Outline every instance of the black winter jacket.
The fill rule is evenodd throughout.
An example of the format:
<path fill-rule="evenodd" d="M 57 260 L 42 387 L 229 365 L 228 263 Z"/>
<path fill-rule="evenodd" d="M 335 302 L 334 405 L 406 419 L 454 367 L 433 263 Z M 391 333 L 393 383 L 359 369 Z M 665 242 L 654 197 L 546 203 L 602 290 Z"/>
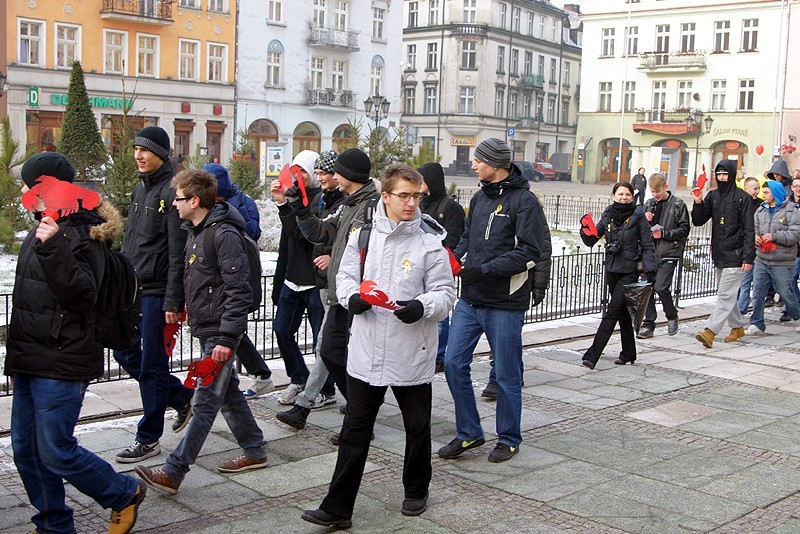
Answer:
<path fill-rule="evenodd" d="M 182 226 L 189 234 L 185 249 L 186 266 L 184 282 L 187 298 L 187 313 L 193 336 L 203 339 L 214 338 L 218 343 L 232 348 L 237 340 L 245 331 L 247 323 L 247 314 L 254 296 L 249 282 L 248 261 L 241 232 L 245 232 L 246 224 L 240 213 L 225 201 L 215 205 L 204 220 L 196 226 L 185 220 Z M 204 250 L 204 232 L 213 224 L 221 225 L 215 232 L 213 241 L 216 251 L 218 265 L 210 265 Z"/>
<path fill-rule="evenodd" d="M 150 174 L 139 174 L 140 181 L 134 186 L 122 247 L 122 251 L 131 261 L 136 270 L 145 295 L 165 295 L 164 311 L 182 312 L 184 308 L 183 273 L 184 268 L 183 255 L 187 235 L 181 229 L 181 220 L 172 202 L 175 197 L 175 190 L 168 185 L 173 176 L 173 166 L 168 160 L 158 169 Z"/>
<path fill-rule="evenodd" d="M 314 244 L 305 238 L 298 226 L 296 219 L 296 214 L 290 202 L 286 202 L 278 207 L 282 228 L 280 254 L 284 256 L 285 268 L 283 279 L 300 286 L 316 286 L 316 269 L 313 263 L 314 253 Z M 307 195 L 310 200 L 308 206 L 310 214 L 316 217 L 318 213 L 318 205 L 313 201 L 321 192 L 321 188 L 308 188 Z M 282 262 L 280 256 L 278 262 Z"/>
<path fill-rule="evenodd" d="M 428 163 L 420 166 L 419 171 L 423 176 L 430 193 L 422 202 L 420 206 L 421 212 L 432 217 L 446 230 L 447 234 L 442 244 L 451 250 L 456 247 L 464 230 L 465 220 L 465 212 L 462 206 L 454 199 L 446 195 L 446 189 L 442 167 L 437 163 Z"/>
<path fill-rule="evenodd" d="M 18 259 L 4 371 L 6 375 L 21 373 L 58 380 L 89 381 L 103 374 L 103 347 L 96 341 L 94 308 L 105 269 L 105 240 L 112 240 L 121 229 L 122 221 L 119 212 L 108 202 L 104 202 L 94 211 L 81 210 L 58 220 L 59 232 L 43 243 L 36 239 L 34 230 L 29 233 L 22 246 Z"/>
<path fill-rule="evenodd" d="M 658 222 L 662 227 L 662 237 L 654 240 L 656 259 L 657 263 L 666 258 L 682 258 L 684 246 L 690 231 L 689 213 L 684 201 L 670 193 L 668 198 L 663 201 L 664 205 L 661 209 L 661 216 Z M 655 213 L 658 202 L 653 198 L 649 198 L 644 207 L 645 212 Z M 655 221 L 649 224 L 654 225 Z"/>
<path fill-rule="evenodd" d="M 336 188 L 322 191 L 315 200 L 317 208 L 317 216 L 322 219 L 335 212 L 347 196 Z M 328 243 L 316 244 L 314 246 L 313 258 L 315 259 L 320 256 L 331 255 L 332 249 L 332 241 Z M 316 280 L 318 289 L 327 288 L 328 284 L 327 276 L 328 270 L 322 270 L 315 267 Z"/>
<path fill-rule="evenodd" d="M 753 264 L 755 257 L 755 243 L 752 197 L 734 185 L 716 189 L 708 193 L 702 202 L 693 202 L 691 216 L 693 225 L 701 226 L 711 219 L 712 223 L 711 249 L 714 265 L 718 268 L 730 268 L 741 267 L 743 263 Z M 728 170 L 730 179 L 735 175 L 735 162 L 731 165 L 726 159 L 719 163 Z"/>
<path fill-rule="evenodd" d="M 475 307 L 488 307 L 511 310 L 525 310 L 529 308 L 532 282 L 528 270 L 543 258 L 546 220 L 541 206 L 529 189 L 529 185 L 517 167 L 512 165 L 509 176 L 499 183 L 486 184 L 472 197 L 464 231 L 454 253 L 462 262 L 465 268 L 480 267 L 485 280 L 475 284 L 462 284 L 461 298 Z"/>
<path fill-rule="evenodd" d="M 657 266 L 651 229 L 642 206 L 636 206 L 631 216 L 620 226 L 614 225 L 611 216 L 613 204 L 604 210 L 600 220 L 597 224 L 598 238 L 606 236 L 606 249 L 605 268 L 607 272 L 618 274 L 638 273 L 638 262 L 642 261 L 642 271 L 649 275 L 654 275 L 657 270 Z M 620 252 L 612 255 L 608 253 L 609 243 L 618 243 L 621 248 Z M 587 236 L 582 235 L 584 242 L 589 246 L 593 246 L 597 239 L 592 243 L 587 242 Z"/>

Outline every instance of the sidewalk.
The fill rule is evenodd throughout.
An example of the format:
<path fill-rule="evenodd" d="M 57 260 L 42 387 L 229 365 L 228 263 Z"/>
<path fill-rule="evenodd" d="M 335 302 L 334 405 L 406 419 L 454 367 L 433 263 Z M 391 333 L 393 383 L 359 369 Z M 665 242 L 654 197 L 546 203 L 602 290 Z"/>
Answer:
<path fill-rule="evenodd" d="M 504 464 L 491 464 L 485 459 L 494 444 L 494 404 L 478 399 L 488 444 L 455 460 L 434 459 L 429 509 L 420 517 L 410 518 L 400 515 L 403 442 L 402 421 L 391 392 L 379 416 L 368 464 L 355 510 L 352 532 L 511 532 L 550 533 L 800 532 L 800 334 L 778 321 L 779 310 L 767 310 L 768 335 L 704 349 L 694 338 L 710 308 L 709 300 L 691 302 L 681 313 L 681 331 L 671 338 L 661 326 L 653 339 L 640 341 L 637 365 L 614 366 L 620 343 L 615 335 L 594 372 L 580 365 L 582 351 L 587 348 L 600 317 L 588 316 L 532 325 L 525 331 L 525 387 L 523 391 L 523 443 L 517 456 Z M 312 411 L 306 430 L 296 431 L 281 424 L 273 417 L 282 408 L 272 394 L 251 403 L 269 442 L 270 468 L 226 477 L 216 472 L 217 463 L 239 453 L 222 417 L 218 418 L 199 459 L 175 498 L 151 489 L 140 511 L 136 532 L 325 532 L 299 519 L 303 509 L 317 506 L 327 490 L 337 451 L 326 439 L 340 427 L 342 417 L 336 408 Z M 29 532 L 32 512 L 14 468 L 8 437 L 0 439 L 0 532 Z M 80 425 L 77 431 L 81 444 L 112 462 L 114 454 L 132 442 L 138 415 Z M 99 415 L 138 408 L 138 390 L 132 381 L 91 386 L 82 414 Z M 434 381 L 433 451 L 455 435 L 452 400 L 442 374 Z M 69 486 L 78 532 L 100 532 L 107 526 L 108 513 Z M 489 373 L 488 357 L 484 354 L 473 365 L 476 395 L 480 394 Z M 181 436 L 168 432 L 162 440 L 163 455 L 143 462 L 146 466 L 162 464 Z M 11 399 L 0 399 L 0 425 L 7 430 Z M 135 466 L 116 464 L 118 470 L 130 472 Z"/>

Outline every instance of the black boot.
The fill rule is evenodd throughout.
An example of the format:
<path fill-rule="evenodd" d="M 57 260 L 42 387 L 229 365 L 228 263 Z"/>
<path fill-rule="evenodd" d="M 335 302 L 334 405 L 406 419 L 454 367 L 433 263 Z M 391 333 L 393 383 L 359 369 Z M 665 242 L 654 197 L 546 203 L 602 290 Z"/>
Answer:
<path fill-rule="evenodd" d="M 276 413 L 276 417 L 279 421 L 297 429 L 303 429 L 305 426 L 307 418 L 311 410 L 295 404 L 290 410 L 283 412 Z"/>

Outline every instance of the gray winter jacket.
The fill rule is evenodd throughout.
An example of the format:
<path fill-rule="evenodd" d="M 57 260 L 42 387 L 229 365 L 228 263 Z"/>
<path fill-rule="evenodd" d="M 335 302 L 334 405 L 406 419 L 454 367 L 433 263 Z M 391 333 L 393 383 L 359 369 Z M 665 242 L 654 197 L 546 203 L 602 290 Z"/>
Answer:
<path fill-rule="evenodd" d="M 763 252 L 760 247 L 756 246 L 756 256 L 757 260 L 769 265 L 794 265 L 797 254 L 797 245 L 800 240 L 800 211 L 795 204 L 787 199 L 778 208 L 771 216 L 769 210 L 763 205 L 756 210 L 754 218 L 755 230 L 755 236 L 771 233 L 773 242 L 777 245 L 777 249 L 771 252 Z"/>
<path fill-rule="evenodd" d="M 429 383 L 433 380 L 438 342 L 437 323 L 447 316 L 455 301 L 454 281 L 447 254 L 441 243 L 445 232 L 429 217 L 423 223 L 418 209 L 413 220 L 396 224 L 386 217 L 383 202 L 379 202 L 375 212 L 364 268 L 363 279 L 372 281 L 394 301 L 419 300 L 424 308 L 423 318 L 409 325 L 398 319 L 391 310 L 376 306 L 353 318 L 348 349 L 347 371 L 349 375 L 375 386 L 407 386 Z M 361 271 L 358 239 L 360 231 L 350 234 L 336 277 L 338 302 L 346 307 L 350 296 L 359 293 Z"/>

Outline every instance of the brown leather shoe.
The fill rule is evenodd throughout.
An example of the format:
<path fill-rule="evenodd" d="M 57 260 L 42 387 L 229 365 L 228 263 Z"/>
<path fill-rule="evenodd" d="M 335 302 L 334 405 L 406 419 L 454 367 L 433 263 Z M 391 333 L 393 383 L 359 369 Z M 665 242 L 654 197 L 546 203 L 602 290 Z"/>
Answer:
<path fill-rule="evenodd" d="M 724 342 L 732 342 L 737 340 L 745 336 L 745 331 L 743 327 L 739 327 L 732 329 L 729 335 L 724 338 Z"/>
<path fill-rule="evenodd" d="M 148 485 L 173 495 L 177 494 L 181 482 L 177 482 L 160 467 L 149 468 L 144 466 L 137 466 L 135 470 L 136 474 L 145 481 Z"/>
<path fill-rule="evenodd" d="M 244 455 L 241 455 L 234 459 L 225 461 L 218 466 L 218 471 L 222 473 L 238 473 L 243 471 L 263 468 L 268 466 L 268 461 L 266 455 L 262 458 L 251 458 Z"/>
<path fill-rule="evenodd" d="M 131 532 L 136 522 L 138 515 L 138 510 L 146 495 L 147 486 L 143 481 L 139 481 L 135 492 L 127 506 L 119 510 L 112 510 L 110 524 L 109 522 L 108 534 L 127 534 Z"/>
<path fill-rule="evenodd" d="M 707 328 L 702 331 L 697 333 L 695 337 L 698 341 L 702 343 L 706 348 L 712 348 L 715 336 L 715 334 L 709 329 Z"/>

